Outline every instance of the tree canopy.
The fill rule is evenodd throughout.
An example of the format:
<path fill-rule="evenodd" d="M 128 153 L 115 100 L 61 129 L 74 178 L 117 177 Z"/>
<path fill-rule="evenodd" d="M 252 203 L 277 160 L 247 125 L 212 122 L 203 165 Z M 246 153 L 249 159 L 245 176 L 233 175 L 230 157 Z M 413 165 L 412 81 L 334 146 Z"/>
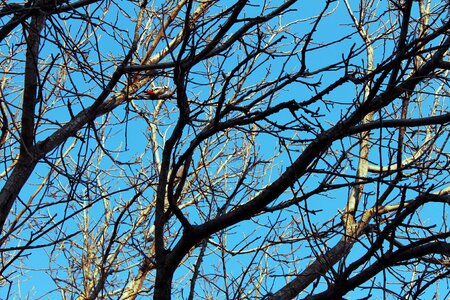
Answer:
<path fill-rule="evenodd" d="M 431 0 L 220 1 L 216 0 L 145 1 L 81 0 L 36 0 L 23 2 L 1 1 L 0 55 L 2 71 L 0 86 L 1 121 L 0 146 L 2 159 L 0 201 L 1 298 L 16 299 L 153 299 L 351 299 L 446 299 L 449 295 L 447 290 L 450 261 L 448 211 L 450 202 L 449 95 L 450 2 Z"/>

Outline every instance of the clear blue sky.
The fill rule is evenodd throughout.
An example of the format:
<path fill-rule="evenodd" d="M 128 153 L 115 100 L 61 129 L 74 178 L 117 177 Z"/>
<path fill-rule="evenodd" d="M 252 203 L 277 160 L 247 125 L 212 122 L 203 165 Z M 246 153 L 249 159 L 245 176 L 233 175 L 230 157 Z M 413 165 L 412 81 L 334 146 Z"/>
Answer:
<path fill-rule="evenodd" d="M 46 272 L 49 254 L 56 250 L 51 247 L 46 247 L 39 249 L 34 249 L 15 264 L 22 264 L 22 270 L 28 270 L 22 274 L 13 274 L 19 284 L 13 286 L 11 292 L 15 299 L 58 299 L 59 295 L 58 290 L 50 291 L 49 287 L 55 286 Z M 148 125 L 133 113 L 127 114 L 128 106 L 122 105 L 110 117 L 110 122 L 118 124 L 129 117 L 129 126 L 113 126 L 110 133 L 108 127 L 104 128 L 108 137 L 104 142 L 105 148 L 125 150 L 117 157 L 122 161 L 139 156 L 147 144 Z M 332 41 L 352 32 L 351 21 L 342 2 L 337 2 L 331 5 L 336 11 L 324 20 L 318 28 L 313 41 L 318 44 Z M 315 224 L 321 224 L 338 214 L 338 210 L 343 209 L 349 192 L 346 187 L 329 193 L 329 197 L 314 197 L 307 202 L 308 209 L 317 211 L 309 221 Z M 326 99 L 338 101 L 332 109 L 321 103 L 314 107 L 324 114 L 319 119 L 325 129 L 337 122 L 354 101 L 356 94 L 353 85 L 345 85 L 328 95 Z M 230 249 L 238 250 L 247 243 L 250 248 L 260 246 L 271 233 L 270 229 L 257 225 L 253 222 L 244 222 L 230 229 L 227 242 Z M 353 43 L 361 43 L 360 38 L 354 35 L 332 47 L 306 55 L 308 68 L 316 70 L 336 61 L 346 54 Z M 279 213 L 266 214 L 255 218 L 263 225 L 276 221 L 279 228 L 292 226 L 293 222 L 307 222 L 301 211 L 294 207 Z M 101 56 L 122 55 L 126 51 L 115 41 L 111 26 L 97 32 Z M 289 12 L 282 21 L 291 22 L 318 14 L 323 6 L 323 1 L 299 1 L 295 11 Z M 299 84 L 285 88 L 278 96 L 282 100 L 295 99 L 301 101 L 306 100 L 316 93 Z M 49 207 L 48 214 L 54 217 L 56 222 L 62 219 L 67 212 L 85 205 L 90 191 L 86 191 L 86 199 L 80 199 L 72 208 L 73 202 L 61 203 Z M 278 139 L 263 134 L 258 140 L 261 158 L 269 158 L 280 150 Z M 272 180 L 290 164 L 290 159 L 296 159 L 283 150 L 275 160 L 276 167 L 258 184 L 262 187 Z M 249 263 L 253 259 L 252 255 L 239 255 L 227 262 L 226 267 L 237 279 Z M 28 199 L 36 189 L 35 183 L 40 182 L 40 176 L 45 176 L 49 170 L 48 165 L 41 164 L 37 169 L 29 185 L 21 194 L 21 199 Z M 78 76 L 76 84 L 83 91 L 90 87 L 94 87 L 88 92 L 95 97 L 103 86 L 93 84 L 93 79 Z M 80 143 L 75 146 L 73 160 L 78 152 L 88 156 L 96 150 L 96 143 L 92 141 L 89 145 Z M 133 26 L 123 23 L 120 11 L 113 5 L 114 12 L 106 18 L 115 18 L 117 13 L 121 21 L 117 24 L 125 30 L 119 34 L 132 36 Z M 288 271 L 289 265 L 269 277 L 273 282 L 273 293 L 284 283 L 284 277 L 276 277 Z M 310 30 L 311 22 L 302 22 L 292 26 L 292 34 L 300 36 Z M 76 218 L 60 225 L 61 230 L 68 234 L 77 231 Z M 68 119 L 64 106 L 49 115 L 61 123 Z M 342 76 L 340 72 L 327 73 L 320 78 L 324 86 Z M 433 209 L 443 209 L 439 206 L 431 206 L 422 211 L 423 217 L 433 222 Z M 26 229 L 19 236 L 24 239 L 21 245 L 35 232 L 32 224 L 27 224 Z M 130 174 L 136 172 L 135 168 L 130 169 L 124 166 L 122 170 L 116 169 L 112 175 L 112 180 L 117 179 L 121 172 Z M 264 75 L 264 67 L 248 79 L 248 84 L 257 82 Z M 380 61 L 392 45 L 388 44 L 386 49 L 377 48 L 375 60 Z M 117 190 L 128 187 L 131 183 L 118 180 L 116 184 L 110 184 Z M 44 52 L 57 55 L 60 50 L 48 43 Z M 217 263 L 219 256 L 211 255 L 205 258 L 205 265 Z M 281 113 L 271 120 L 280 122 L 291 117 L 288 113 Z M 92 219 L 100 218 L 103 211 L 99 203 L 98 211 L 90 210 Z M 322 178 L 318 177 L 308 180 L 306 189 L 314 187 Z M 312 261 L 306 258 L 298 261 L 297 267 L 299 271 Z M 95 154 L 96 158 L 101 159 L 102 167 L 106 169 L 111 166 L 111 160 L 99 157 Z M 131 7 L 127 1 L 121 1 L 121 8 L 133 15 Z M 342 145 L 334 144 L 334 149 L 344 151 L 351 141 L 347 140 Z M 271 71 L 274 77 L 282 66 L 278 64 L 273 64 Z M 71 30 L 75 36 L 79 27 L 78 21 L 73 21 Z M 357 299 L 366 295 L 357 292 L 349 294 L 350 299 Z M 208 91 L 200 87 L 195 91 L 200 93 L 200 97 L 208 96 Z M 279 249 L 280 253 L 288 253 L 292 251 L 287 244 Z M 64 271 L 66 261 L 65 257 L 56 257 Z M 186 269 L 180 268 L 175 275 L 181 278 L 185 275 Z M 299 253 L 310 251 L 306 244 L 295 251 Z M 140 103 L 139 106 L 152 110 L 152 103 Z M 111 65 L 102 65 L 108 75 L 112 73 Z M 1 44 L 0 49 L 5 54 L 8 50 L 9 45 Z M 4 288 L 0 292 L 0 299 L 4 299 L 8 290 Z M 81 103 L 86 106 L 94 100 L 87 97 Z M 125 198 L 133 194 L 133 191 L 120 193 Z M 256 6 L 247 13 L 257 12 L 260 7 Z M 51 131 L 43 131 L 38 136 L 44 137 Z M 361 252 L 368 244 L 356 246 Z M 379 162 L 378 153 L 374 153 L 372 158 Z M 45 201 L 60 201 L 57 196 L 55 199 L 41 199 Z M 351 255 L 350 259 L 361 253 L 357 250 Z M 158 84 L 171 83 L 162 78 Z M 188 285 L 190 276 L 181 281 Z M 388 281 L 395 281 L 392 276 L 387 275 Z M 250 235 L 257 230 L 257 239 Z M 101 66 L 93 65 L 93 69 L 100 70 Z M 446 286 L 440 286 L 442 293 L 446 290 Z M 75 106 L 74 111 L 80 110 L 82 106 Z M 20 85 L 22 79 L 18 78 L 16 83 Z M 90 56 L 95 59 L 91 48 Z M 228 166 L 239 168 L 238 164 Z M 146 163 L 150 163 L 151 158 L 147 158 Z M 92 171 L 95 166 L 87 166 Z M 212 251 L 215 247 L 211 246 L 208 250 Z M 335 244 L 336 238 L 329 244 Z M 59 180 L 56 175 L 52 180 Z M 14 241 L 8 246 L 15 246 Z M 299 151 L 303 146 L 297 145 Z M 288 42 L 286 49 L 291 46 Z M 160 6 L 158 0 L 155 5 Z"/>

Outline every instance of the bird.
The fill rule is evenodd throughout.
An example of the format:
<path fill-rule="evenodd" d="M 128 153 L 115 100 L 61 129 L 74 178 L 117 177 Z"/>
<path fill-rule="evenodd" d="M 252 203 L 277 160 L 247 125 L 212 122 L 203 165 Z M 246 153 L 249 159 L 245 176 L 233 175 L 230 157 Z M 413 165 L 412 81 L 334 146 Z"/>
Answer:
<path fill-rule="evenodd" d="M 147 99 L 155 100 L 158 99 L 169 89 L 167 85 L 163 85 L 165 86 L 154 87 L 151 89 L 145 91 L 144 93 Z"/>

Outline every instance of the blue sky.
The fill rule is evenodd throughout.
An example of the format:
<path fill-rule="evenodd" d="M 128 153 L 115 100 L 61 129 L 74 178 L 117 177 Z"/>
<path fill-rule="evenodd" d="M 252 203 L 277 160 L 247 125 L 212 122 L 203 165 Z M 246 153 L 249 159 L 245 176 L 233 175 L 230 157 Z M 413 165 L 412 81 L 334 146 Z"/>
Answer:
<path fill-rule="evenodd" d="M 57 225 L 61 232 L 70 234 L 80 230 L 78 223 L 85 214 L 89 214 L 90 229 L 94 232 L 103 217 L 105 206 L 120 205 L 136 191 L 130 188 L 132 182 L 122 179 L 125 174 L 135 179 L 141 168 L 151 168 L 154 158 L 150 156 L 131 166 L 112 163 L 112 158 L 122 161 L 137 159 L 148 145 L 149 126 L 134 110 L 133 105 L 122 105 L 111 114 L 98 119 L 96 126 L 100 133 L 104 130 L 103 144 L 112 157 L 102 154 L 94 140 L 85 142 L 81 139 L 72 139 L 61 148 L 65 150 L 74 145 L 67 165 L 60 165 L 61 170 L 67 170 L 76 177 L 89 172 L 90 179 L 101 182 L 108 188 L 104 191 L 94 187 L 91 191 L 89 183 L 82 183 L 71 192 L 68 180 L 53 170 L 49 181 L 67 189 L 55 193 L 53 199 L 45 188 L 38 193 L 34 201 L 48 204 L 47 209 L 39 211 L 40 217 L 53 216 L 55 223 L 63 219 L 66 214 L 79 210 L 96 201 L 95 205 L 78 216 Z M 272 238 L 274 229 L 266 225 L 276 221 L 276 231 L 280 233 L 284 227 L 292 235 L 302 230 L 307 233 L 309 223 L 319 226 L 337 215 L 344 207 L 350 190 L 345 187 L 313 197 L 305 203 L 282 211 L 255 217 L 252 222 L 243 222 L 231 228 L 226 242 L 230 249 L 237 251 L 244 245 L 253 248 Z M 28 270 L 23 274 L 15 273 L 18 284 L 13 286 L 12 294 L 18 299 L 57 299 L 60 295 L 55 289 L 46 294 L 53 284 L 45 270 L 48 264 L 49 253 L 57 254 L 51 246 L 27 252 L 16 264 L 23 264 L 22 270 Z M 275 292 L 284 282 L 283 272 L 294 274 L 311 262 L 309 254 L 303 257 L 297 253 L 310 253 L 310 244 L 283 245 L 278 250 L 280 254 L 273 257 L 262 252 L 227 257 L 226 267 L 235 280 L 241 280 L 240 275 L 254 258 L 262 266 L 277 264 L 282 255 L 298 256 L 298 262 L 288 266 L 279 265 L 280 269 L 272 273 L 267 278 Z M 65 102 L 48 102 L 51 110 L 47 116 L 60 123 L 68 120 L 67 102 L 73 102 L 74 114 L 90 104 L 103 88 L 102 78 L 81 76 L 75 73 L 58 96 L 54 98 Z M 262 134 L 256 138 L 255 154 L 260 158 L 271 160 L 272 165 L 266 176 L 262 176 L 253 188 L 262 188 L 276 178 L 304 148 L 304 144 L 291 144 L 289 153 L 284 150 L 278 139 L 268 134 Z M 353 85 L 347 84 L 337 89 L 309 108 L 317 110 L 322 115 L 316 118 L 326 130 L 348 112 L 358 95 Z M 342 2 L 338 1 L 332 4 L 329 11 L 335 11 L 320 24 L 311 44 L 316 46 L 334 41 L 352 32 L 351 21 Z M 354 35 L 332 46 L 306 53 L 308 68 L 313 72 L 346 56 L 353 43 L 361 44 L 360 36 Z M 104 25 L 90 35 L 97 38 L 98 44 L 84 46 L 88 60 L 94 62 L 98 59 L 95 46 L 99 47 L 101 60 L 111 56 L 121 57 L 127 50 L 115 40 L 113 26 Z M 287 13 L 282 22 L 293 22 L 319 13 L 323 7 L 323 1 L 299 1 L 294 11 Z M 294 99 L 300 102 L 308 99 L 317 92 L 300 83 L 291 85 L 278 92 L 274 102 Z M 261 78 L 267 75 L 272 79 L 277 77 L 283 65 L 270 59 L 245 79 L 247 85 L 257 84 Z M 127 1 L 121 1 L 121 10 L 113 5 L 106 20 L 111 21 L 116 17 L 120 19 L 118 25 L 125 29 L 118 34 L 132 37 L 134 28 L 131 23 L 126 23 L 122 17 L 125 11 L 134 16 L 134 10 Z M 39 165 L 20 197 L 26 202 L 36 190 L 41 178 L 50 172 L 49 164 L 44 163 Z M 292 26 L 283 48 L 289 49 L 297 36 L 301 36 L 310 30 L 312 21 L 304 21 Z M 173 289 L 182 289 L 185 298 L 190 278 L 185 272 L 195 261 L 195 255 L 176 271 L 181 284 Z M 213 253 L 215 246 L 210 244 L 204 266 L 206 272 L 215 273 L 214 265 L 220 265 L 220 253 Z M 327 72 L 307 80 L 311 82 L 320 80 L 323 88 L 344 74 L 340 71 Z M 317 174 L 311 178 L 301 178 L 296 188 L 302 187 L 305 192 L 317 186 L 325 175 Z M 208 87 L 199 84 L 191 89 L 189 96 L 202 101 L 212 94 Z M 392 153 L 383 151 L 385 146 L 374 145 L 370 158 L 375 162 L 387 161 Z M 162 143 L 172 129 L 174 115 L 170 119 L 158 120 L 161 130 L 158 141 Z M 68 23 L 75 40 L 82 40 L 85 33 L 82 29 L 83 22 L 77 20 Z M 241 149 L 243 140 L 247 138 L 243 133 L 238 133 L 225 152 L 232 153 Z M 33 223 L 29 222 L 17 237 L 23 239 L 22 244 L 37 233 Z M 114 65 L 108 62 L 101 64 L 81 66 L 110 75 Z M 147 102 L 135 100 L 136 107 L 150 116 L 155 109 L 156 102 Z M 43 60 L 64 52 L 50 42 L 43 49 Z M 439 205 L 429 205 L 421 211 L 423 217 L 433 224 L 433 211 L 444 209 Z M 345 139 L 342 143 L 336 142 L 332 146 L 338 156 L 357 140 Z M 384 48 L 376 44 L 375 62 L 381 61 L 393 45 L 388 42 Z M 53 123 L 42 127 L 37 137 L 44 138 L 60 125 Z M 293 119 L 290 114 L 283 112 L 269 119 L 274 122 L 282 123 Z M 61 273 L 67 272 L 67 258 L 59 254 L 54 256 L 56 264 L 60 263 Z M 194 221 L 200 222 L 204 217 L 200 214 L 202 210 L 195 207 L 187 211 Z M 285 64 L 285 71 L 297 70 L 300 64 L 294 56 Z M 237 157 L 226 168 L 238 170 L 246 163 Z M 156 84 L 168 84 L 173 89 L 172 79 L 161 77 L 156 80 Z M 71 98 L 71 90 L 76 88 L 85 95 L 79 99 Z M 154 196 L 150 189 L 140 202 L 141 207 Z M 364 251 L 368 244 L 355 246 L 356 250 L 349 259 Z M 208 79 L 200 74 L 192 77 L 198 83 L 209 83 Z M 422 109 L 425 115 L 431 108 L 431 95 Z M 107 204 L 101 200 L 102 193 L 113 192 Z M 162 109 L 170 111 L 175 109 L 175 103 L 167 102 Z M 355 292 L 348 295 L 351 300 L 361 297 L 366 293 Z M 257 14 L 261 7 L 256 6 L 247 10 L 247 14 Z M 244 198 L 254 195 L 255 191 L 242 191 L 240 195 Z M 303 214 L 306 208 L 317 212 L 307 217 Z M 230 59 L 230 65 L 225 65 L 224 73 L 230 72 L 233 67 Z M 56 163 L 59 151 L 53 152 L 51 162 Z M 77 164 L 79 154 L 86 159 L 87 163 Z M 22 80 L 19 75 L 13 82 L 20 88 Z M 317 169 L 326 168 L 325 161 L 317 163 Z M 1 44 L 0 50 L 5 54 L 9 45 Z M 354 175 L 354 166 L 348 165 L 346 171 Z M 330 246 L 334 245 L 339 237 L 331 236 Z M 133 216 L 126 216 L 123 224 L 133 221 Z M 186 141 L 190 138 L 194 130 L 185 132 Z M 299 112 L 299 118 L 308 118 L 309 114 Z M 209 155 L 213 157 L 221 149 L 215 148 Z M 287 199 L 292 196 L 286 193 L 277 202 Z M 313 134 L 301 133 L 303 138 L 312 138 Z M 362 53 L 354 62 L 365 61 Z M 96 14 L 101 22 L 102 11 L 98 10 Z M 14 240 L 7 246 L 16 246 L 18 240 Z M 219 235 L 215 235 L 211 240 L 219 242 Z M 334 101 L 334 105 L 325 105 L 327 100 Z M 153 218 L 149 217 L 147 228 L 152 224 Z M 389 281 L 396 281 L 391 275 L 386 275 Z M 58 27 L 48 27 L 48 34 Z M 286 135 L 295 135 L 294 131 L 286 131 Z M 92 234 L 93 242 L 98 242 L 97 236 Z M 200 161 L 200 155 L 195 155 L 193 160 Z M 208 285 L 205 283 L 204 292 L 208 294 Z M 9 42 L 18 43 L 14 36 Z M 120 230 L 127 231 L 129 227 L 123 226 Z M 43 95 L 49 95 L 51 91 L 45 90 Z M 369 185 L 376 192 L 376 184 Z M 279 20 L 273 20 L 272 25 L 278 24 Z M 155 2 L 156 8 L 161 6 L 160 2 Z M 447 288 L 442 285 L 440 289 L 444 292 Z M 76 66 L 74 62 L 69 62 L 69 66 Z M 230 186 L 236 181 L 230 178 Z M 244 56 L 241 49 L 237 54 Z M 337 183 L 344 183 L 342 177 Z M 326 288 L 322 282 L 319 288 Z M 0 293 L 9 292 L 4 288 Z M 410 276 L 406 272 L 400 276 Z M 334 226 L 333 222 L 325 226 Z M 100 169 L 95 164 L 98 160 Z"/>

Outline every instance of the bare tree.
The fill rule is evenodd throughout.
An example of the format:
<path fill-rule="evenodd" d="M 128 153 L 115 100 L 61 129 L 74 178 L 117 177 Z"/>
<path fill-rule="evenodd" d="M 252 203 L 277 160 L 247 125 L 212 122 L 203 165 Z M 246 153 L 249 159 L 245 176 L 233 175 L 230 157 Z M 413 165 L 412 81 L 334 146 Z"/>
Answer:
<path fill-rule="evenodd" d="M 0 202 L 1 285 L 6 299 L 50 297 L 69 299 L 215 299 L 331 299 L 351 298 L 446 299 L 449 293 L 442 286 L 448 284 L 450 247 L 447 216 L 450 202 L 449 145 L 448 83 L 450 34 L 449 2 L 428 0 L 298 1 L 233 1 L 201 0 L 159 1 L 37 0 L 24 3 L 1 1 L 1 151 L 2 159 Z"/>

